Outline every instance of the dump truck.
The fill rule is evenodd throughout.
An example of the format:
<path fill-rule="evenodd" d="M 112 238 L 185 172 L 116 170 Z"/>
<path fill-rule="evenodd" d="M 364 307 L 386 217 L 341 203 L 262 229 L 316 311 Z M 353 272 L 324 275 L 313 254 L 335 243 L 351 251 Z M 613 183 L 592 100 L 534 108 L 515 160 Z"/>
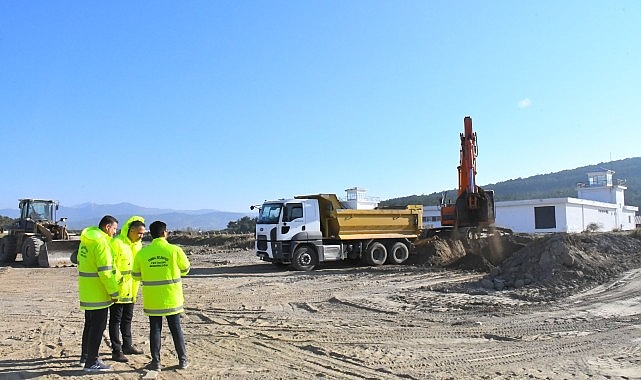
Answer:
<path fill-rule="evenodd" d="M 316 194 L 265 202 L 259 208 L 255 237 L 255 253 L 261 260 L 271 262 L 279 266 L 290 266 L 297 270 L 310 271 L 320 263 L 350 259 L 360 259 L 373 266 L 382 265 L 386 263 L 399 264 L 406 262 L 413 249 L 413 243 L 421 233 L 423 205 L 410 205 L 400 209 L 357 209 L 349 208 L 342 203 L 335 194 Z"/>
<path fill-rule="evenodd" d="M 17 257 L 21 253 L 24 266 L 31 266 L 50 267 L 71 265 L 71 257 L 77 250 L 80 242 L 79 237 L 69 233 L 65 224 L 66 218 L 55 219 L 59 205 L 57 201 L 41 199 L 19 199 L 20 218 L 7 229 L 6 236 L 0 240 L 0 263 L 14 263 Z"/>

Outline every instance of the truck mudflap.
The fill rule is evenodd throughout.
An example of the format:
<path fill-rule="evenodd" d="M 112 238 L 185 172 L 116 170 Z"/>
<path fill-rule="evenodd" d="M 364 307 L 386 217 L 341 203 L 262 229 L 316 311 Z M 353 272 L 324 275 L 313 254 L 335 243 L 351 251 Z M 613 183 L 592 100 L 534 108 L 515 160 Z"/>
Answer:
<path fill-rule="evenodd" d="M 80 240 L 52 240 L 44 244 L 38 257 L 38 263 L 40 267 L 55 267 L 70 266 L 75 263 L 77 264 L 77 252 Z"/>

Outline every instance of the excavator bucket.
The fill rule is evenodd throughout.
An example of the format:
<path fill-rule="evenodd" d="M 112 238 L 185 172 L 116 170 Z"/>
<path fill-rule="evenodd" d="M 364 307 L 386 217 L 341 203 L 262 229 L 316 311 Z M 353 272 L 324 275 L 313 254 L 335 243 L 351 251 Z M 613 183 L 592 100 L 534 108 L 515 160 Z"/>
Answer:
<path fill-rule="evenodd" d="M 77 252 L 80 240 L 53 240 L 45 243 L 38 257 L 38 262 L 40 267 L 55 267 L 68 266 L 72 265 L 72 256 L 77 255 Z"/>

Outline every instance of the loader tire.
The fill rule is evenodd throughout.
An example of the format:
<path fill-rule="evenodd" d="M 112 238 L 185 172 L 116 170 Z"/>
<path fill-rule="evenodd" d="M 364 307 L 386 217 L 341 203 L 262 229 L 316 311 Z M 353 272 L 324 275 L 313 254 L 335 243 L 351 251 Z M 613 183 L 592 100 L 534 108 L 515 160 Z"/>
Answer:
<path fill-rule="evenodd" d="M 23 265 L 30 267 L 38 266 L 38 259 L 44 245 L 44 242 L 39 238 L 34 236 L 30 236 L 24 243 L 22 248 Z"/>
<path fill-rule="evenodd" d="M 291 265 L 294 269 L 304 271 L 311 271 L 316 265 L 318 260 L 316 253 L 312 248 L 305 246 L 299 246 L 295 251 Z"/>
<path fill-rule="evenodd" d="M 409 250 L 406 244 L 399 242 L 395 242 L 392 246 L 388 253 L 388 263 L 393 264 L 402 264 L 406 262 L 409 257 Z"/>
<path fill-rule="evenodd" d="M 16 240 L 14 236 L 9 235 L 0 240 L 0 263 L 14 263 L 17 255 L 17 246 Z"/>
<path fill-rule="evenodd" d="M 364 260 L 365 259 L 366 263 L 372 266 L 376 266 L 383 265 L 387 259 L 388 253 L 387 255 L 387 250 L 383 244 L 379 242 L 374 242 L 366 249 Z"/>

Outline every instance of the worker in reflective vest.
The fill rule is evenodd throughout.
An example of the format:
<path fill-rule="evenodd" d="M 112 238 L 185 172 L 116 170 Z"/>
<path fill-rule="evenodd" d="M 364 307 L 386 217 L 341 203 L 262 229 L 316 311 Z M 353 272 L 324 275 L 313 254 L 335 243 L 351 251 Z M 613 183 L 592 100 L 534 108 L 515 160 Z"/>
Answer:
<path fill-rule="evenodd" d="M 111 247 L 113 255 L 113 264 L 122 276 L 119 288 L 120 295 L 118 301 L 109 308 L 109 334 L 112 351 L 112 360 L 127 363 L 128 359 L 125 354 L 140 354 L 144 352 L 133 345 L 131 329 L 135 304 L 139 286 L 139 282 L 133 279 L 131 275 L 134 257 L 142 247 L 142 241 L 145 231 L 144 217 L 132 216 L 124 224 L 119 235 L 111 239 Z"/>
<path fill-rule="evenodd" d="M 161 221 L 155 221 L 148 228 L 153 239 L 151 243 L 141 249 L 135 257 L 132 274 L 133 278 L 141 281 L 143 297 L 143 312 L 149 316 L 150 326 L 150 349 L 152 361 L 145 367 L 150 370 L 161 370 L 160 354 L 162 323 L 163 316 L 167 319 L 179 360 L 179 368 L 186 368 L 188 364 L 184 339 L 181 326 L 181 315 L 184 311 L 183 307 L 184 299 L 182 285 L 182 277 L 187 275 L 190 269 L 190 263 L 185 253 L 179 246 L 171 244 L 167 241 L 168 232 L 166 224 Z"/>
<path fill-rule="evenodd" d="M 101 220 L 98 227 L 88 227 L 82 231 L 78 251 L 78 288 L 80 308 L 85 311 L 85 323 L 83 331 L 81 358 L 80 362 L 85 372 L 109 371 L 111 367 L 102 362 L 99 357 L 99 348 L 106 325 L 109 307 L 118 300 L 119 294 L 118 282 L 120 275 L 112 264 L 112 256 L 110 241 L 117 229 L 118 222 L 114 217 L 106 215 Z"/>

